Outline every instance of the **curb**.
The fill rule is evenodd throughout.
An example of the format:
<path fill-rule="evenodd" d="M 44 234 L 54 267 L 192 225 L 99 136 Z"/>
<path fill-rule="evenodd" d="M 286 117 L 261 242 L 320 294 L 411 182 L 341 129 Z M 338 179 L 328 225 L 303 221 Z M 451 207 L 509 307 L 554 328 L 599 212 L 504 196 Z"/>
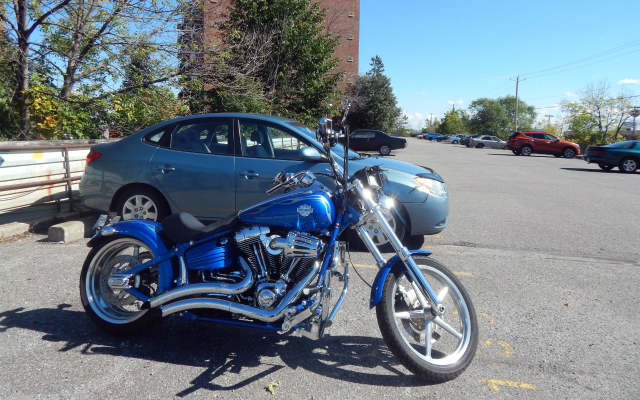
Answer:
<path fill-rule="evenodd" d="M 80 211 L 68 212 L 64 212 L 49 216 L 30 219 L 23 221 L 9 223 L 0 225 L 0 238 L 6 238 L 31 232 L 33 233 L 46 231 L 53 225 L 70 221 L 79 220 L 84 217 L 88 217 L 99 214 L 97 213 L 99 212 L 79 206 L 74 207 Z"/>

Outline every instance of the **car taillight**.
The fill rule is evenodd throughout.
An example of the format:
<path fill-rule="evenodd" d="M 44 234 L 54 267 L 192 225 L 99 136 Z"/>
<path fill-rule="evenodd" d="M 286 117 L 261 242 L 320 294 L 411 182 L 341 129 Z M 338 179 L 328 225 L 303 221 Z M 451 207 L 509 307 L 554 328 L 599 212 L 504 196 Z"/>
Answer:
<path fill-rule="evenodd" d="M 97 152 L 91 151 L 90 151 L 87 156 L 86 159 L 86 164 L 88 164 L 93 161 L 101 157 L 102 154 Z"/>

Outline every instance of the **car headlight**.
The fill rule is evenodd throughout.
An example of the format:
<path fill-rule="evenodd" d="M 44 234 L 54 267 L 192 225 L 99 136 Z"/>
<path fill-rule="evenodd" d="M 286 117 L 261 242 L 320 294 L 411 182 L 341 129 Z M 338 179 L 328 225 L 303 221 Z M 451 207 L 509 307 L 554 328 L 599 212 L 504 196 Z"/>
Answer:
<path fill-rule="evenodd" d="M 418 184 L 417 189 L 426 193 L 435 195 L 439 196 L 443 196 L 447 194 L 446 186 L 442 182 L 427 178 L 417 177 L 412 180 Z"/>

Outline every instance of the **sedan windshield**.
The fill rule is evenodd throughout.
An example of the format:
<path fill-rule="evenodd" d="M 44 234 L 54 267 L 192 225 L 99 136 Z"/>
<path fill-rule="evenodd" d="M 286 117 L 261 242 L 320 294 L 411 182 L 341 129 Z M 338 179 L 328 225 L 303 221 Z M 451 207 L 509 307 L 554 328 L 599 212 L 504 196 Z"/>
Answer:
<path fill-rule="evenodd" d="M 316 139 L 316 134 L 314 130 L 297 121 L 290 121 L 289 124 L 295 128 L 297 132 L 301 133 L 304 137 L 306 139 L 314 143 L 318 150 L 324 153 L 324 150 L 322 146 Z M 344 148 L 341 144 L 337 144 L 332 150 L 332 155 L 341 159 L 345 158 L 344 157 Z M 364 158 L 358 154 L 350 150 L 349 151 L 349 160 L 355 160 Z"/>

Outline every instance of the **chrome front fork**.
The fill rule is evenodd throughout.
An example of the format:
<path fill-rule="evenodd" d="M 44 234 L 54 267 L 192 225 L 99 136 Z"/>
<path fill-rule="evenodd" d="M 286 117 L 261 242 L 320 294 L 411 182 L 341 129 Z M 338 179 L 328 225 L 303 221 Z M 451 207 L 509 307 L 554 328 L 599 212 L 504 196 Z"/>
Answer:
<path fill-rule="evenodd" d="M 433 315 L 439 315 L 443 314 L 445 310 L 437 296 L 413 259 L 409 251 L 402 243 L 396 235 L 394 230 L 387 221 L 382 212 L 380 204 L 375 202 L 372 197 L 359 181 L 355 180 L 352 185 L 352 187 L 364 201 L 370 213 L 363 216 L 365 219 L 373 216 L 378 222 L 383 232 L 391 244 L 399 258 L 401 259 L 405 266 L 405 270 L 410 280 L 422 290 L 416 292 L 419 301 L 424 310 L 430 308 Z M 360 237 L 368 248 L 375 259 L 379 268 L 384 267 L 387 262 L 380 252 L 365 228 L 365 224 L 359 223 L 356 229 Z"/>

